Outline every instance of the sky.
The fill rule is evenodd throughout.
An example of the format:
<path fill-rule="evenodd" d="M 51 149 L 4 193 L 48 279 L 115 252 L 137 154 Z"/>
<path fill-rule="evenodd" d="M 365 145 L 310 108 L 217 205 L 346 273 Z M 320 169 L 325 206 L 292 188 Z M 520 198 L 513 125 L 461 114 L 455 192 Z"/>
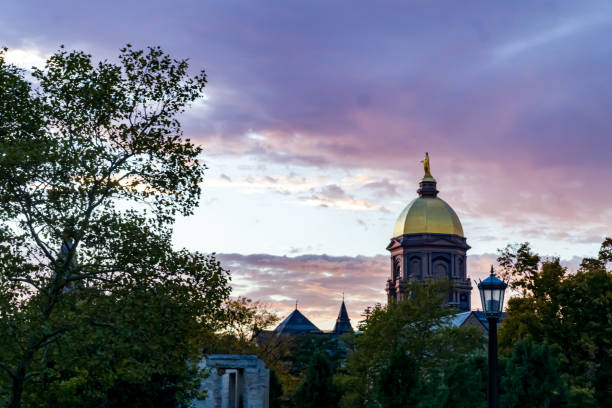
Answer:
<path fill-rule="evenodd" d="M 25 68 L 40 64 L 61 45 L 90 52 L 94 58 L 115 60 L 123 44 L 139 47 L 158 45 L 176 58 L 188 58 L 194 73 L 204 68 L 209 76 L 205 94 L 182 118 L 185 135 L 204 147 L 203 161 L 208 165 L 200 207 L 192 217 L 177 220 L 174 238 L 176 246 L 215 254 L 231 272 L 234 294 L 258 300 L 283 317 L 296 306 L 322 329 L 332 329 L 343 294 L 354 326 L 367 306 L 386 301 L 384 286 L 390 270 L 387 247 L 397 215 L 415 196 L 425 151 L 429 152 L 440 195 L 459 214 L 469 246 L 468 273 L 474 280 L 486 275 L 500 247 L 528 240 L 539 254 L 559 257 L 572 270 L 583 256 L 595 256 L 604 237 L 612 234 L 612 100 L 612 3 L 607 1 L 376 1 L 119 1 L 3 1 L 0 16 L 0 45 L 10 48 L 6 59 Z M 471 304 L 481 304 L 474 291 Z"/>

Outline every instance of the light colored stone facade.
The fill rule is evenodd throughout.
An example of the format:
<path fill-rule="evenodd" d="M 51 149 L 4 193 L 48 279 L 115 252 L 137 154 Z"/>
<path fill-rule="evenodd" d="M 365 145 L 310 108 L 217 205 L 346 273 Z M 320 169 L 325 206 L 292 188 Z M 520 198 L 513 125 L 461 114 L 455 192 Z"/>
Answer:
<path fill-rule="evenodd" d="M 269 370 L 265 368 L 264 362 L 253 355 L 241 355 L 217 354 L 210 355 L 199 363 L 199 367 L 208 369 L 210 374 L 202 383 L 200 390 L 206 390 L 208 395 L 204 401 L 194 401 L 191 407 L 198 408 L 269 408 Z"/>

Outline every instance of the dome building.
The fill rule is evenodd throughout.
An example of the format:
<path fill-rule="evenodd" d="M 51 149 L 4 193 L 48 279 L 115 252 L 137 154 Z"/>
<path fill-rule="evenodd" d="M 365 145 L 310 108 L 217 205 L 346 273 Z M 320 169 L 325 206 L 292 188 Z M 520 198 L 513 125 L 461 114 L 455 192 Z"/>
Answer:
<path fill-rule="evenodd" d="M 453 283 L 448 296 L 448 304 L 456 307 L 461 311 L 469 311 L 471 307 L 471 284 L 466 274 L 466 253 L 470 248 L 466 241 L 460 220 L 450 205 L 438 197 L 437 183 L 430 172 L 429 157 L 427 152 L 423 161 L 425 173 L 419 182 L 418 197 L 411 201 L 400 214 L 394 226 L 393 237 L 386 249 L 390 251 L 391 269 L 386 288 L 388 303 L 395 300 L 400 301 L 406 298 L 406 283 L 414 281 L 425 281 L 429 279 L 449 279 Z"/>

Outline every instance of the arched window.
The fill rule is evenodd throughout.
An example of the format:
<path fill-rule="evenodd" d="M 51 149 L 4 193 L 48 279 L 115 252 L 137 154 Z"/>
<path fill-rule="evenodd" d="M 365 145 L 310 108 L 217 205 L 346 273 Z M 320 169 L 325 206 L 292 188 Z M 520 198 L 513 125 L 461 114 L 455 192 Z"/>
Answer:
<path fill-rule="evenodd" d="M 456 261 L 455 274 L 455 275 L 463 278 L 465 277 L 464 270 L 464 262 L 463 257 L 457 257 Z"/>
<path fill-rule="evenodd" d="M 413 257 L 410 262 L 410 275 L 413 277 L 420 277 L 420 259 L 417 257 Z"/>
<path fill-rule="evenodd" d="M 448 266 L 445 260 L 436 260 L 433 264 L 433 277 L 436 279 L 444 278 L 448 278 Z"/>
<path fill-rule="evenodd" d="M 399 256 L 395 256 L 393 259 L 393 278 L 394 280 L 399 278 L 400 277 L 401 269 L 401 261 Z"/>

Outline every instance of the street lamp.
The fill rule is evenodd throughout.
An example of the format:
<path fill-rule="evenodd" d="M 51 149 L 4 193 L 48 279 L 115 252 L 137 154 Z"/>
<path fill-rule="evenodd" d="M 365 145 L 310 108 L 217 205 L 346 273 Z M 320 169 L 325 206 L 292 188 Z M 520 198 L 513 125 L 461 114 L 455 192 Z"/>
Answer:
<path fill-rule="evenodd" d="M 489 337 L 488 360 L 489 364 L 488 405 L 489 408 L 498 408 L 499 404 L 498 389 L 498 363 L 497 340 L 497 323 L 502 314 L 504 295 L 507 283 L 501 280 L 494 275 L 493 265 L 491 267 L 490 276 L 477 284 L 480 293 L 483 310 L 488 321 L 489 329 Z"/>

